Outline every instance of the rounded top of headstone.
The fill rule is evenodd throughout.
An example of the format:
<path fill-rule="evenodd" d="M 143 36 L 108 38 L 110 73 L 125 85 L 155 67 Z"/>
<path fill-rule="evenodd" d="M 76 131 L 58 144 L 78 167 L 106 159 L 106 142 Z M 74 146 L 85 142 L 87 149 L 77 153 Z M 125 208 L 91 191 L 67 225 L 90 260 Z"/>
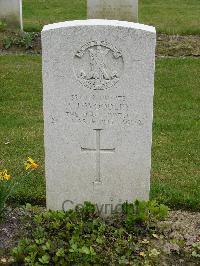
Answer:
<path fill-rule="evenodd" d="M 90 19 L 88 20 L 78 20 L 61 22 L 47 25 L 44 26 L 42 32 L 43 32 L 56 29 L 70 27 L 93 26 L 113 26 L 136 29 L 149 32 L 156 33 L 155 27 L 147 25 L 136 23 L 131 22 L 114 20 L 96 19 Z"/>

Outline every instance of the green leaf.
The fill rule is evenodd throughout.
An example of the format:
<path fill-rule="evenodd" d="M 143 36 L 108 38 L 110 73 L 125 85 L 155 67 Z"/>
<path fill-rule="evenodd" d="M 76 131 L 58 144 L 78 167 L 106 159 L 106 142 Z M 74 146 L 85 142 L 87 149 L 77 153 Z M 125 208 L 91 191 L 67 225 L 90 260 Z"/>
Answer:
<path fill-rule="evenodd" d="M 35 240 L 36 244 L 41 245 L 45 243 L 45 239 L 43 238 L 41 239 L 37 239 Z"/>
<path fill-rule="evenodd" d="M 98 237 L 96 240 L 96 241 L 98 244 L 102 244 L 103 242 L 102 238 Z"/>
<path fill-rule="evenodd" d="M 192 256 L 196 258 L 200 258 L 200 254 L 199 254 L 195 251 L 193 251 L 192 254 Z"/>
<path fill-rule="evenodd" d="M 65 253 L 64 248 L 60 248 L 56 253 L 56 256 L 59 257 L 64 257 Z"/>
<path fill-rule="evenodd" d="M 39 258 L 39 261 L 43 264 L 49 264 L 50 258 L 50 256 L 49 255 L 46 255 L 42 256 L 42 258 Z"/>
<path fill-rule="evenodd" d="M 80 249 L 80 252 L 88 255 L 90 254 L 90 249 L 88 247 L 84 246 Z"/>

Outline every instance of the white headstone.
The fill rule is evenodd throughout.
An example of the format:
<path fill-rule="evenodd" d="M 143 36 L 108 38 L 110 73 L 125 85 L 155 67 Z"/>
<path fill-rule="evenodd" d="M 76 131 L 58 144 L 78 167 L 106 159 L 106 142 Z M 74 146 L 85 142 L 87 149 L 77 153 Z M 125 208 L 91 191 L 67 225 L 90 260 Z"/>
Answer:
<path fill-rule="evenodd" d="M 103 20 L 88 20 L 84 21 L 70 21 L 45 26 L 42 32 L 43 64 L 44 104 L 46 170 L 47 194 L 47 208 L 54 209 L 71 208 L 86 201 L 96 202 L 102 212 L 109 213 L 112 205 L 113 210 L 123 202 L 138 199 L 148 199 L 150 184 L 153 102 L 154 82 L 154 68 L 156 36 L 154 27 L 126 22 Z"/>
<path fill-rule="evenodd" d="M 22 0 L 0 0 L 0 21 L 5 21 L 8 25 L 8 27 L 17 28 L 21 28 L 19 29 L 23 30 L 22 13 Z"/>
<path fill-rule="evenodd" d="M 138 20 L 138 0 L 87 0 L 87 18 L 90 19 L 112 19 L 123 20 L 133 22 L 137 22 Z"/>

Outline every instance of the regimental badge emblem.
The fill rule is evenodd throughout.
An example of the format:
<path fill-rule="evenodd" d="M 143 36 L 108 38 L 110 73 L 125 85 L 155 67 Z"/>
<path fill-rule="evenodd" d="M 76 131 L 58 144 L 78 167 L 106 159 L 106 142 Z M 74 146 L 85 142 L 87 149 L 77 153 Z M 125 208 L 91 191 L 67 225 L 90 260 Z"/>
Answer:
<path fill-rule="evenodd" d="M 108 42 L 102 41 L 93 41 L 86 44 L 75 54 L 74 63 L 74 68 L 75 74 L 79 82 L 86 87 L 92 90 L 105 90 L 112 87 L 119 81 L 121 76 L 123 72 L 124 64 L 123 57 L 121 51 Z"/>

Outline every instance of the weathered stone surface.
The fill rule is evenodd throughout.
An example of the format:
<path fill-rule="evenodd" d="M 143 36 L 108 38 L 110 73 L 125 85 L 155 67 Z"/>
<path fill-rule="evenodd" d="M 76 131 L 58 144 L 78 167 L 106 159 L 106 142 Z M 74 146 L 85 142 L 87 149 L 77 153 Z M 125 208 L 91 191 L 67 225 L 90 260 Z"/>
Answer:
<path fill-rule="evenodd" d="M 22 0 L 0 0 L 0 20 L 4 22 L 8 25 L 8 27 L 16 28 L 21 28 L 21 30 L 23 29 L 22 18 Z"/>
<path fill-rule="evenodd" d="M 87 18 L 90 19 L 112 19 L 123 20 L 133 22 L 137 22 L 138 20 L 138 0 L 87 0 Z"/>
<path fill-rule="evenodd" d="M 43 60 L 44 106 L 45 138 L 47 197 L 47 205 L 49 209 L 73 208 L 76 204 L 91 201 L 97 203 L 102 212 L 110 212 L 112 206 L 114 210 L 119 203 L 136 199 L 148 199 L 149 195 L 150 181 L 153 101 L 154 75 L 154 66 L 156 35 L 153 27 L 126 22 L 102 20 L 88 20 L 84 21 L 74 21 L 54 24 L 45 26 L 42 32 Z"/>

